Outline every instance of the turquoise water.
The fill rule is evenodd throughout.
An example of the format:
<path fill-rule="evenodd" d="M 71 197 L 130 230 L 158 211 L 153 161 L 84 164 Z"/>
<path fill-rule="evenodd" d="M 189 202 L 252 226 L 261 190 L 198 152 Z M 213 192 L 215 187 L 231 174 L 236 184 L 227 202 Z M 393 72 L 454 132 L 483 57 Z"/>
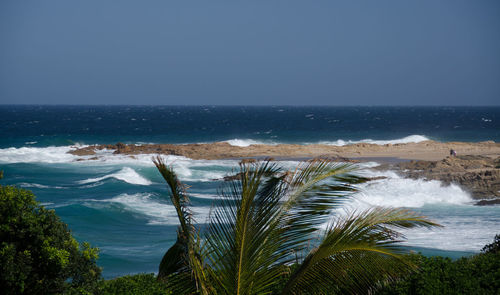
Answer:
<path fill-rule="evenodd" d="M 1 184 L 12 184 L 32 190 L 46 207 L 53 208 L 70 227 L 78 240 L 87 241 L 101 249 L 99 262 L 106 277 L 142 272 L 155 272 L 163 254 L 174 241 L 177 222 L 175 213 L 168 197 L 166 187 L 151 161 L 151 155 L 139 155 L 133 158 L 102 152 L 97 161 L 76 161 L 77 157 L 67 154 L 76 144 L 113 143 L 119 141 L 133 143 L 155 142 L 172 143 L 227 141 L 232 144 L 241 146 L 261 142 L 270 143 L 291 142 L 304 144 L 322 142 L 339 145 L 362 141 L 376 143 L 421 141 L 426 139 L 471 141 L 500 140 L 500 108 L 352 108 L 274 107 L 263 108 L 227 107 L 50 107 L 30 106 L 18 107 L 0 106 L 0 169 L 6 174 Z M 407 246 L 429 255 L 447 255 L 455 258 L 476 253 L 500 231 L 500 206 L 474 207 L 469 195 L 457 186 L 442 186 L 440 182 L 404 179 L 390 171 L 380 172 L 369 169 L 377 163 L 370 163 L 363 166 L 364 173 L 375 176 L 382 175 L 389 177 L 361 186 L 362 191 L 346 206 L 352 210 L 378 205 L 412 208 L 444 225 L 443 230 L 412 230 L 405 233 L 408 238 Z M 198 221 L 202 224 L 208 217 L 210 206 L 221 182 L 215 180 L 232 173 L 237 167 L 237 161 L 225 160 L 214 161 L 192 160 L 181 157 L 169 156 L 165 159 L 173 165 L 180 178 L 190 186 L 193 207 Z M 293 168 L 296 162 L 282 162 L 284 166 Z"/>

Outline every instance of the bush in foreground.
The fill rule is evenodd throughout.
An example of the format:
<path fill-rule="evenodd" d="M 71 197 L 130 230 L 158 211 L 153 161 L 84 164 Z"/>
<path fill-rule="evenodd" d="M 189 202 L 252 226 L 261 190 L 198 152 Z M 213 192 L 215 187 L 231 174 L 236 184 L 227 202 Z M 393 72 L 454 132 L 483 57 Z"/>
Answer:
<path fill-rule="evenodd" d="M 496 235 L 494 243 L 485 246 L 480 254 L 469 257 L 464 257 L 454 261 L 448 258 L 440 257 L 427 257 L 420 255 L 411 255 L 411 259 L 415 264 L 419 266 L 419 270 L 406 278 L 377 292 L 377 294 L 389 295 L 402 294 L 500 294 L 500 253 L 498 250 L 500 246 L 500 235 Z"/>
<path fill-rule="evenodd" d="M 129 275 L 110 280 L 106 280 L 102 285 L 102 293 L 108 295 L 114 294 L 127 295 L 160 295 L 171 294 L 163 283 L 157 281 L 155 274 L 138 274 L 134 275 Z"/>
<path fill-rule="evenodd" d="M 53 210 L 47 210 L 36 201 L 34 195 L 29 191 L 9 186 L 0 186 L 0 290 L 6 294 L 38 294 L 71 293 L 94 293 L 99 286 L 101 278 L 101 270 L 96 264 L 98 249 L 90 247 L 88 243 L 79 244 L 72 236 L 66 224 L 62 222 Z"/>

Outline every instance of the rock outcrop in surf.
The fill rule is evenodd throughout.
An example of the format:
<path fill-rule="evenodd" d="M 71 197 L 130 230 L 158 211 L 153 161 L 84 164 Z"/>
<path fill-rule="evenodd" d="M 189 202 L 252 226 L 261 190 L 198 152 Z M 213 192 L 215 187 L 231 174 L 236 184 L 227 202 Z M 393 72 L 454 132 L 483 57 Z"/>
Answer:
<path fill-rule="evenodd" d="M 153 154 L 184 156 L 194 160 L 203 159 L 208 160 L 254 158 L 263 158 L 270 157 L 278 159 L 286 158 L 305 159 L 320 157 L 341 157 L 352 158 L 375 157 L 389 157 L 405 159 L 415 159 L 438 160 L 444 158 L 452 147 L 461 155 L 484 155 L 495 157 L 500 155 L 500 143 L 490 142 L 482 142 L 476 143 L 460 142 L 446 143 L 427 140 L 418 143 L 382 144 L 357 143 L 350 145 L 338 146 L 323 144 L 310 144 L 306 145 L 294 144 L 280 144 L 274 145 L 256 144 L 243 147 L 231 145 L 226 142 L 183 144 L 145 144 L 141 145 L 118 143 L 114 145 L 94 145 L 74 149 L 69 153 L 79 156 L 96 155 L 97 150 L 113 150 L 114 154 L 126 155 Z"/>
<path fill-rule="evenodd" d="M 273 158 L 277 160 L 293 159 L 303 160 L 315 158 L 324 158 L 335 159 L 346 162 L 352 158 L 366 161 L 381 158 L 391 158 L 394 164 L 384 165 L 380 169 L 396 169 L 406 177 L 417 179 L 439 180 L 446 185 L 454 183 L 471 193 L 472 197 L 477 200 L 479 205 L 500 204 L 500 144 L 491 141 L 475 143 L 459 142 L 446 143 L 431 141 L 425 141 L 417 143 L 389 144 L 382 145 L 362 143 L 343 146 L 336 146 L 317 144 L 306 145 L 290 144 L 267 145 L 257 144 L 243 147 L 231 145 L 226 142 L 222 142 L 199 144 L 147 144 L 141 145 L 118 143 L 114 145 L 97 145 L 78 148 L 68 152 L 74 155 L 84 157 L 88 160 L 94 159 L 99 156 L 99 151 L 106 150 L 111 151 L 115 154 L 131 156 L 143 154 L 183 156 L 194 160 L 203 159 L 209 160 L 230 159 L 238 159 L 246 161 L 257 159 Z M 458 152 L 460 156 L 448 156 L 451 147 Z M 403 162 L 403 159 L 420 159 Z"/>
<path fill-rule="evenodd" d="M 397 163 L 394 167 L 407 177 L 415 179 L 423 178 L 429 180 L 438 180 L 447 185 L 453 183 L 458 184 L 471 193 L 474 199 L 480 200 L 477 205 L 500 204 L 500 157 L 494 158 L 476 155 L 464 155 L 455 157 L 451 156 L 439 161 L 414 161 Z"/>

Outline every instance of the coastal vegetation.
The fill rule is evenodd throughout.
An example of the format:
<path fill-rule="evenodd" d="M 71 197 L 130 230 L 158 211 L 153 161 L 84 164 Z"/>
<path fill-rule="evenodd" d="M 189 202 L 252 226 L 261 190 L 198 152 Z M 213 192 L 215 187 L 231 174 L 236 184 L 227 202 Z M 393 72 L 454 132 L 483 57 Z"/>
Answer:
<path fill-rule="evenodd" d="M 9 186 L 0 186 L 0 290 L 5 294 L 47 294 L 93 292 L 97 290 L 101 279 L 101 270 L 96 264 L 98 249 L 90 247 L 88 243 L 79 244 L 71 234 L 66 224 L 62 222 L 53 210 L 47 210 L 36 201 L 34 195 L 29 191 Z"/>
<path fill-rule="evenodd" d="M 481 253 L 468 257 L 464 257 L 457 260 L 438 256 L 432 257 L 426 257 L 420 254 L 409 254 L 405 257 L 417 266 L 416 271 L 374 291 L 373 294 L 382 295 L 400 295 L 455 294 L 486 294 L 496 295 L 500 290 L 500 251 L 500 235 L 497 235 L 494 242 L 486 246 Z M 157 281 L 154 274 L 137 274 L 104 281 L 102 290 L 102 294 L 126 294 L 130 295 L 141 294 L 175 294 L 162 283 Z M 277 284 L 277 289 L 271 294 L 281 294 L 279 287 L 286 283 L 287 276 L 284 276 Z M 489 247 L 496 248 L 496 251 L 484 250 Z M 325 290 L 322 294 L 336 294 Z"/>
<path fill-rule="evenodd" d="M 413 254 L 409 255 L 410 260 L 418 266 L 418 270 L 398 281 L 381 289 L 376 293 L 381 295 L 432 294 L 499 294 L 500 290 L 500 235 L 496 235 L 495 239 L 492 243 L 487 245 L 482 249 L 481 253 L 470 257 L 463 257 L 457 260 L 438 256 L 432 257 L 426 257 L 422 255 Z"/>
<path fill-rule="evenodd" d="M 160 265 L 158 279 L 166 284 L 175 294 L 295 294 L 362 293 L 370 292 L 413 271 L 416 267 L 397 244 L 403 236 L 396 230 L 404 228 L 438 226 L 426 218 L 408 210 L 387 208 L 374 208 L 363 211 L 337 215 L 324 230 L 321 226 L 330 219 L 332 210 L 340 208 L 343 201 L 356 191 L 355 185 L 367 180 L 356 174 L 354 166 L 325 160 L 316 160 L 303 163 L 293 171 L 287 171 L 269 161 L 261 163 L 241 163 L 237 177 L 221 188 L 216 206 L 212 210 L 206 228 L 202 230 L 196 227 L 190 208 L 185 185 L 180 182 L 172 168 L 167 165 L 158 157 L 153 161 L 168 185 L 171 199 L 179 219 L 177 241 L 165 254 Z"/>

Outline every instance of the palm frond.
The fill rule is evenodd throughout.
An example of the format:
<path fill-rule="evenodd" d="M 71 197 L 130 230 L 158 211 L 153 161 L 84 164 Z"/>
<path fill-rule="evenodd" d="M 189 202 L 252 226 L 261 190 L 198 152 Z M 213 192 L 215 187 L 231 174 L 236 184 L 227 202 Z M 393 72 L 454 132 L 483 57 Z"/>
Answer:
<path fill-rule="evenodd" d="M 167 251 L 163 257 L 159 267 L 158 278 L 160 280 L 166 280 L 172 274 L 178 272 L 186 272 L 190 270 L 189 264 L 189 244 L 195 231 L 192 222 L 192 214 L 189 208 L 189 199 L 185 191 L 185 187 L 178 179 L 172 167 L 167 166 L 161 157 L 159 156 L 152 160 L 166 182 L 170 191 L 170 199 L 176 210 L 180 225 L 177 232 L 177 239 L 175 244 Z"/>
<path fill-rule="evenodd" d="M 279 245 L 276 240 L 276 229 L 279 223 L 276 218 L 280 206 L 282 181 L 283 177 L 276 165 L 267 161 L 261 164 L 242 165 L 241 169 L 240 178 L 226 185 L 220 192 L 221 198 L 218 206 L 212 213 L 208 229 L 207 242 L 210 246 L 210 259 L 216 275 L 213 279 L 226 294 L 249 294 L 253 293 L 266 294 L 278 271 L 270 270 L 273 263 L 278 259 L 276 249 Z"/>
<path fill-rule="evenodd" d="M 301 165 L 295 172 L 289 176 L 286 200 L 281 211 L 286 241 L 283 246 L 291 248 L 298 253 L 304 250 L 310 243 L 311 235 L 315 232 L 319 230 L 321 225 L 327 222 L 333 209 L 339 206 L 351 195 L 358 190 L 354 185 L 367 181 L 367 179 L 355 174 L 357 167 L 351 164 L 340 163 L 321 160 L 314 160 Z"/>
<path fill-rule="evenodd" d="M 174 206 L 177 213 L 180 225 L 180 230 L 183 235 L 187 237 L 187 233 L 191 231 L 192 219 L 192 213 L 189 208 L 189 198 L 186 193 L 186 189 L 185 185 L 178 180 L 177 176 L 172 167 L 166 165 L 162 158 L 158 155 L 153 161 L 158 170 L 166 182 L 171 192 L 170 197 L 171 201 Z"/>
<path fill-rule="evenodd" d="M 329 226 L 319 246 L 310 253 L 292 275 L 284 290 L 284 294 L 293 294 L 313 285 L 324 287 L 330 283 L 330 288 L 349 290 L 358 293 L 365 293 L 379 282 L 391 280 L 413 269 L 413 265 L 400 255 L 402 250 L 398 244 L 404 237 L 395 229 L 439 226 L 414 212 L 402 209 L 382 208 L 374 208 L 357 214 L 354 213 L 345 217 L 340 217 Z"/>
<path fill-rule="evenodd" d="M 322 160 L 311 161 L 300 165 L 295 172 L 285 172 L 279 167 L 269 161 L 241 165 L 237 179 L 227 183 L 219 192 L 217 207 L 212 208 L 203 240 L 195 229 L 185 188 L 178 180 L 173 170 L 159 158 L 154 159 L 155 164 L 170 188 L 172 202 L 176 209 L 180 223 L 177 242 L 165 255 L 160 267 L 161 274 L 175 290 L 186 290 L 203 294 L 270 294 L 275 291 L 280 278 L 290 277 L 283 290 L 284 294 L 341 292 L 346 293 L 363 293 L 380 283 L 394 279 L 401 273 L 411 270 L 413 266 L 400 255 L 401 249 L 397 243 L 405 238 L 396 230 L 420 226 L 431 227 L 436 224 L 417 214 L 407 210 L 378 208 L 338 218 L 330 224 L 322 238 L 307 256 L 300 258 L 294 255 L 309 248 L 313 234 L 317 233 L 330 216 L 331 212 L 356 190 L 355 185 L 367 180 L 356 174 L 356 166 Z M 295 261 L 299 266 L 292 271 L 288 265 Z"/>

